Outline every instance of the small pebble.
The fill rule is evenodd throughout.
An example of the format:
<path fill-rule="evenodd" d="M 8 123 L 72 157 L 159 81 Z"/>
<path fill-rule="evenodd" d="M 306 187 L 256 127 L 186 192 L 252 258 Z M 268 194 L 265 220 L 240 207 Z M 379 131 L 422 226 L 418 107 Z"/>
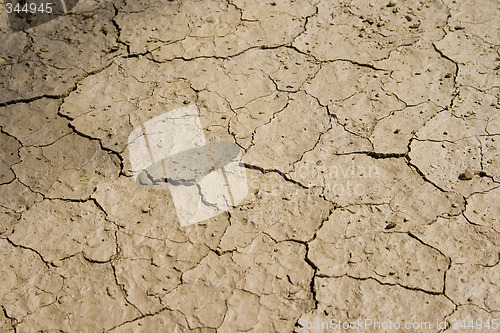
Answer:
<path fill-rule="evenodd" d="M 473 177 L 473 173 L 472 173 L 468 170 L 466 170 L 466 171 L 460 174 L 458 178 L 461 180 L 471 180 Z"/>
<path fill-rule="evenodd" d="M 387 7 L 393 7 L 398 3 L 395 1 L 390 1 L 387 5 Z"/>
<path fill-rule="evenodd" d="M 395 227 L 396 227 L 396 223 L 395 222 L 392 222 L 388 223 L 385 227 L 385 229 L 391 229 Z"/>

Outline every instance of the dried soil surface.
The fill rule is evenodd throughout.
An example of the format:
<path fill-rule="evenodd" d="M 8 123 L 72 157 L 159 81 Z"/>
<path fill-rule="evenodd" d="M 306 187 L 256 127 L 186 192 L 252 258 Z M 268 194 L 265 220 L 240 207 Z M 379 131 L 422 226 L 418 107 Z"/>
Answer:
<path fill-rule="evenodd" d="M 431 329 L 409 329 L 405 332 L 468 331 L 448 326 L 465 320 L 500 321 L 500 264 L 500 2 L 493 0 L 460 1 L 444 0 L 406 1 L 230 0 L 114 1 L 82 0 L 66 15 L 23 31 L 12 32 L 3 5 L 0 17 L 0 332 L 330 332 L 315 325 L 327 321 L 431 322 Z M 244 202 L 225 213 L 195 225 L 180 228 L 170 192 L 137 187 L 131 171 L 127 138 L 131 131 L 146 120 L 191 103 L 197 105 L 207 140 L 232 142 L 241 146 L 250 190 Z M 365 327 L 364 331 L 403 331 L 395 329 Z"/>

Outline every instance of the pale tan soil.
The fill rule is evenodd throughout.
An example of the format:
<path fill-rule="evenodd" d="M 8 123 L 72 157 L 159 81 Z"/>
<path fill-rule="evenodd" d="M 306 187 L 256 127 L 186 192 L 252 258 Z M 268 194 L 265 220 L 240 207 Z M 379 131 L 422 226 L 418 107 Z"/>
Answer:
<path fill-rule="evenodd" d="M 500 27 L 499 2 L 494 0 L 461 1 L 445 0 L 406 1 L 230 0 L 119 1 L 81 0 L 70 14 L 21 32 L 12 32 L 4 8 L 0 4 L 0 332 L 309 332 L 313 322 L 366 320 L 433 323 L 430 330 L 414 329 L 406 332 L 442 332 L 435 322 L 500 319 Z M 195 225 L 180 228 L 170 192 L 137 187 L 132 176 L 127 137 L 133 129 L 149 119 L 193 102 L 199 109 L 207 140 L 235 142 L 243 149 L 250 191 L 245 201 L 230 211 Z M 496 330 L 465 328 L 459 331 L 492 332 Z M 365 332 L 404 331 L 367 328 Z"/>

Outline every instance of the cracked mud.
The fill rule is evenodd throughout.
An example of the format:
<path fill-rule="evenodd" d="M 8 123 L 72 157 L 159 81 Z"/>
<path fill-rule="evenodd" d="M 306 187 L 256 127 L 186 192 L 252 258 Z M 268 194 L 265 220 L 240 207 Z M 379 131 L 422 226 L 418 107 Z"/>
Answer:
<path fill-rule="evenodd" d="M 464 320 L 500 321 L 500 4 L 494 0 L 458 1 L 447 0 L 365 1 L 299 0 L 252 1 L 248 0 L 199 0 L 125 1 L 81 0 L 68 14 L 21 31 L 12 31 L 4 6 L 0 3 L 0 332 L 330 332 L 314 325 L 332 320 L 355 322 L 361 320 L 433 323 L 429 329 L 411 328 L 407 332 L 495 331 L 491 329 L 453 327 Z M 207 141 L 229 142 L 242 148 L 249 190 L 245 201 L 227 212 L 194 225 L 180 227 L 170 191 L 139 187 L 134 180 L 127 140 L 131 131 L 149 119 L 190 104 L 197 105 Z M 370 327 L 364 331 L 404 331 Z"/>

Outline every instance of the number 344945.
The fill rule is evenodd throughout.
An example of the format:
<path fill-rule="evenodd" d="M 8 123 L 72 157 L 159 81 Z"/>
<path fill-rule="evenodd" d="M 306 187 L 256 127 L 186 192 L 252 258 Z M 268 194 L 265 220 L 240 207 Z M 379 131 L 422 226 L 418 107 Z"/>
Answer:
<path fill-rule="evenodd" d="M 499 327 L 498 319 L 493 319 L 490 321 L 489 319 L 485 321 L 484 321 L 480 319 L 475 320 L 471 320 L 461 319 L 463 320 L 456 319 L 452 319 L 451 324 L 452 329 L 478 329 L 485 330 L 490 329 L 497 330 Z"/>
<path fill-rule="evenodd" d="M 42 3 L 39 5 L 35 3 L 27 3 L 21 4 L 19 3 L 15 4 L 9 3 L 5 3 L 6 11 L 9 14 L 14 12 L 15 13 L 29 13 L 33 14 L 40 13 L 45 13 L 50 14 L 53 12 L 52 3 Z"/>

